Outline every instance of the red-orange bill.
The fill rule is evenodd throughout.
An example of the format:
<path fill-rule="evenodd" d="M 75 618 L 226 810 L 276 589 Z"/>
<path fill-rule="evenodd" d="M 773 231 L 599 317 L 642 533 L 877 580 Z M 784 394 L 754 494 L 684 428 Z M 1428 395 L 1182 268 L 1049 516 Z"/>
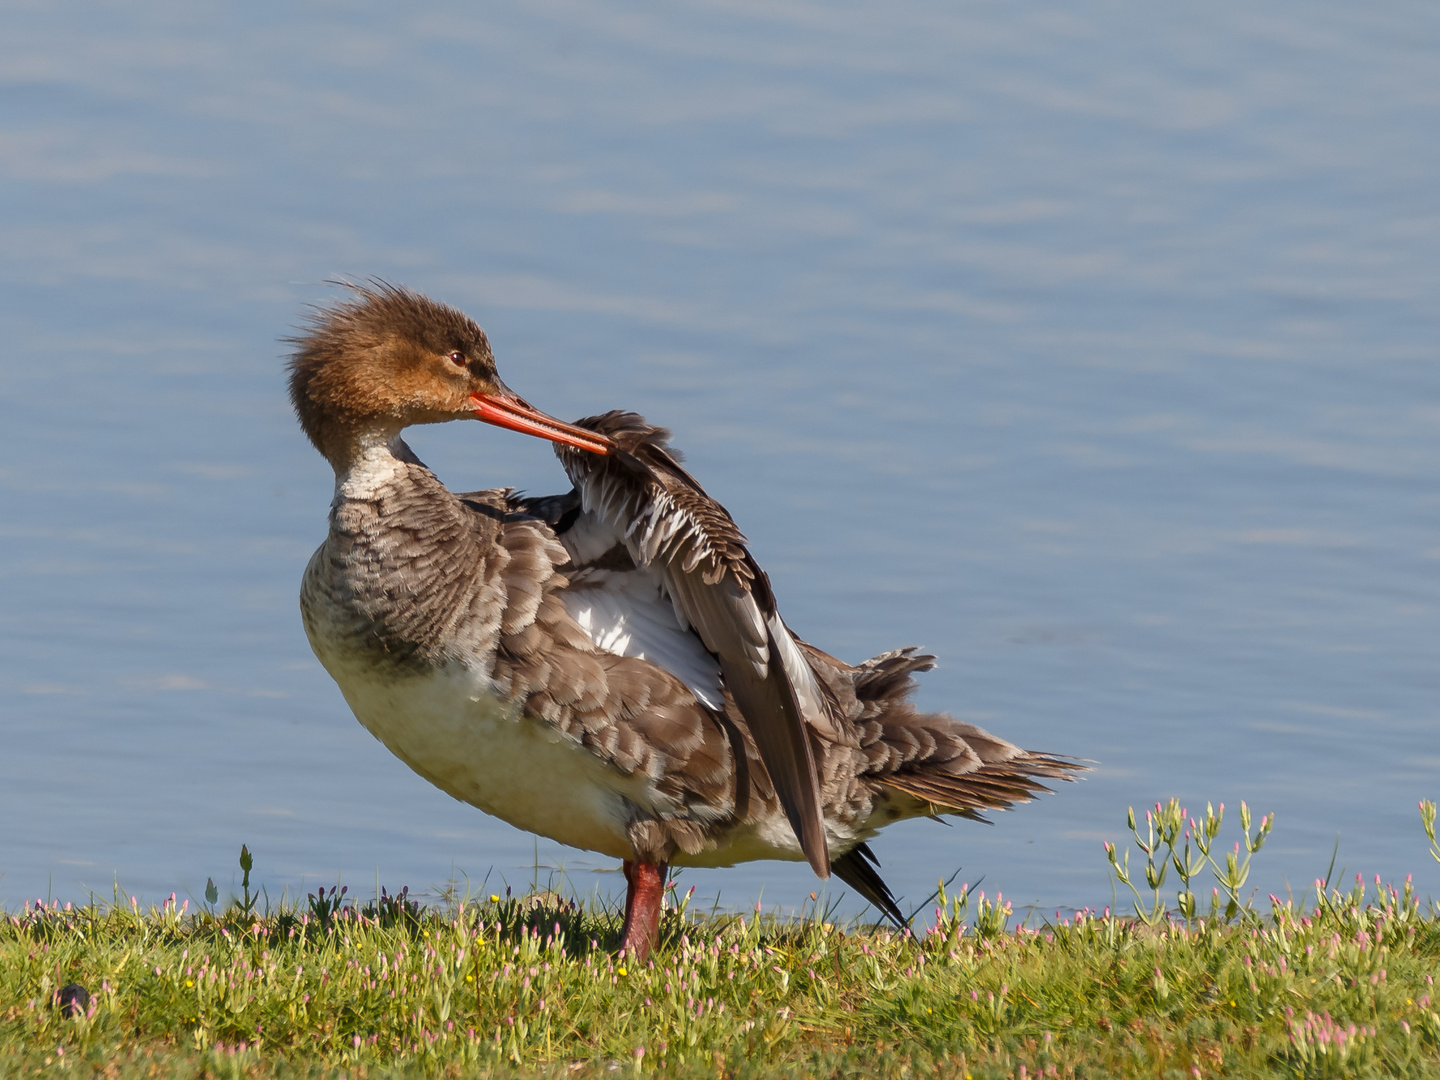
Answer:
<path fill-rule="evenodd" d="M 519 398 L 477 393 L 470 396 L 477 418 L 485 422 L 601 455 L 608 454 L 614 447 L 613 442 L 606 436 L 561 421 L 535 409 Z"/>

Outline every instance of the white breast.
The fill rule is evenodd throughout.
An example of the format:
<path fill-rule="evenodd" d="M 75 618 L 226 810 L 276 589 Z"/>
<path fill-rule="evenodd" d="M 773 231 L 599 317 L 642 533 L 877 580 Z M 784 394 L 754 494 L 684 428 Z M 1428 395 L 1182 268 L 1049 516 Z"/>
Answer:
<path fill-rule="evenodd" d="M 636 807 L 659 813 L 679 811 L 644 772 L 627 777 L 597 758 L 580 743 L 502 701 L 491 692 L 488 677 L 461 664 L 411 677 L 380 678 L 367 666 L 321 650 L 316 651 L 361 723 L 410 768 L 448 794 L 523 829 L 568 845 L 622 859 L 635 857 L 625 831 Z M 777 811 L 715 835 L 717 845 L 694 855 L 674 854 L 676 865 L 719 867 L 757 859 L 804 860 L 785 815 Z M 854 845 L 856 833 L 829 823 L 830 844 L 837 853 Z"/>
<path fill-rule="evenodd" d="M 419 675 L 390 679 L 375 678 L 364 666 L 320 655 L 359 721 L 414 771 L 449 794 L 515 826 L 566 844 L 620 858 L 633 857 L 626 833 L 627 803 L 652 808 L 658 800 L 651 781 L 644 775 L 625 777 L 573 740 L 496 698 L 483 675 L 460 665 Z"/>

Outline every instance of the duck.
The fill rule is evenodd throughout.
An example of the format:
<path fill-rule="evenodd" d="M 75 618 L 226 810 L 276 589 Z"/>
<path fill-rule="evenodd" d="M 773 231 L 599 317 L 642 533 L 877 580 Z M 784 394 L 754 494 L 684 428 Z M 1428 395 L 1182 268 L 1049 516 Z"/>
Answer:
<path fill-rule="evenodd" d="M 936 658 L 906 646 L 851 665 L 800 639 L 781 617 L 771 584 L 729 513 L 687 472 L 667 430 L 620 409 L 565 423 L 533 407 L 501 381 L 487 334 L 463 312 L 403 286 L 376 280 L 346 286 L 342 299 L 313 308 L 290 342 L 289 395 L 302 431 L 335 472 L 327 535 L 304 569 L 299 606 L 309 644 L 359 722 L 414 772 L 454 798 L 552 841 L 619 859 L 628 885 L 619 952 L 642 963 L 656 945 L 670 867 L 723 867 L 758 859 L 806 861 L 821 880 L 834 874 L 899 926 L 906 921 L 868 843 L 886 825 L 908 818 L 952 815 L 976 820 L 1050 790 L 1045 781 L 1070 780 L 1084 767 L 1075 759 L 1021 748 L 974 725 L 912 704 L 916 674 L 932 668 Z M 572 487 L 562 495 L 534 497 L 507 488 L 450 492 L 401 438 L 406 427 L 467 419 L 550 440 Z"/>

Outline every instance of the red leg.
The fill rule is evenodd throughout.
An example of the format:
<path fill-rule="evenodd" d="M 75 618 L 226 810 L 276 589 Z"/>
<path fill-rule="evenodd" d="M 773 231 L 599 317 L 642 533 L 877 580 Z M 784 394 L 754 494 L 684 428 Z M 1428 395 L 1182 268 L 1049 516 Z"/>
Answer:
<path fill-rule="evenodd" d="M 621 946 L 622 953 L 636 964 L 643 963 L 658 940 L 658 924 L 668 864 L 625 860 L 623 866 L 627 882 L 626 913 Z"/>
<path fill-rule="evenodd" d="M 627 890 L 624 925 L 627 931 L 630 926 L 635 895 L 636 886 L 635 881 L 635 861 L 626 859 L 622 863 L 622 870 L 627 882 Z"/>

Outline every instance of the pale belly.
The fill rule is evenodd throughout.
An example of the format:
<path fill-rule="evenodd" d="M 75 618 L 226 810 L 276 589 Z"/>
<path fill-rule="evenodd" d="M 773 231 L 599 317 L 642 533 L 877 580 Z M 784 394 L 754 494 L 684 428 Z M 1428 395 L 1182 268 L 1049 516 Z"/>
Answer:
<path fill-rule="evenodd" d="M 339 664 L 329 669 L 359 722 L 410 768 L 448 794 L 520 828 L 575 847 L 622 859 L 635 857 L 625 831 L 635 808 L 653 808 L 659 800 L 647 776 L 625 776 L 582 746 L 494 698 L 477 675 L 464 669 L 386 682 Z M 716 845 L 696 854 L 674 853 L 673 864 L 697 867 L 722 867 L 753 860 L 801 861 L 804 857 L 784 816 L 776 814 L 713 834 Z M 831 834 L 835 855 L 853 845 L 855 836 Z"/>
<path fill-rule="evenodd" d="M 578 743 L 496 699 L 482 676 L 463 667 L 390 681 L 377 679 L 363 670 L 347 670 L 348 664 L 326 664 L 360 723 L 414 771 L 450 795 L 521 828 L 566 844 L 620 858 L 633 857 L 625 831 L 630 806 L 648 803 L 645 778 L 624 777 Z"/>
<path fill-rule="evenodd" d="M 520 828 L 567 845 L 621 859 L 635 858 L 626 827 L 637 817 L 685 811 L 659 792 L 646 773 L 624 774 L 576 741 L 495 697 L 487 674 L 459 664 L 414 675 L 379 674 L 368 660 L 352 657 L 322 638 L 311 643 L 360 723 L 411 769 L 448 794 Z M 804 856 L 786 818 L 776 809 L 739 824 L 711 821 L 706 849 L 690 854 L 676 850 L 671 862 L 692 867 L 722 867 L 755 860 L 803 861 Z M 832 856 L 837 856 L 874 832 L 873 828 L 845 829 L 827 821 Z"/>
<path fill-rule="evenodd" d="M 726 831 L 717 845 L 694 854 L 676 852 L 671 861 L 672 865 L 700 868 L 723 868 L 750 861 L 773 860 L 801 862 L 805 857 L 786 819 L 778 814 L 761 822 L 747 824 Z M 839 854 L 840 850 L 832 840 L 831 846 L 832 854 Z"/>
<path fill-rule="evenodd" d="M 326 664 L 358 720 L 412 770 L 448 794 L 520 828 L 564 844 L 622 859 L 635 857 L 625 829 L 636 809 L 657 808 L 663 801 L 646 775 L 625 776 L 576 742 L 493 697 L 484 680 L 466 668 L 390 681 Z M 713 845 L 692 855 L 677 850 L 671 863 L 693 867 L 722 867 L 755 860 L 803 861 L 804 856 L 786 819 L 778 812 L 711 833 Z M 875 833 L 878 822 L 854 831 L 828 824 L 831 854 L 837 856 Z"/>

